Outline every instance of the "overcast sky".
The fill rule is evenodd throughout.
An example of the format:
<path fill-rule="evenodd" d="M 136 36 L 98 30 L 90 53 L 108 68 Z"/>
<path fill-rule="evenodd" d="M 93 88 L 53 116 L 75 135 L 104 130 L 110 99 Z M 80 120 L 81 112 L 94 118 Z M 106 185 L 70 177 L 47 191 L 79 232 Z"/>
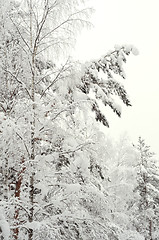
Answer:
<path fill-rule="evenodd" d="M 148 145 L 150 145 L 152 150 L 156 152 L 159 156 L 159 94 L 159 14 L 159 0 L 90 0 L 89 5 L 93 7 L 96 11 L 92 16 L 91 21 L 95 26 L 90 30 L 84 30 L 78 39 L 76 47 L 76 56 L 79 60 L 83 61 L 97 58 L 104 54 L 109 50 L 113 48 L 115 44 L 132 44 L 138 48 L 140 55 L 136 57 L 132 55 L 128 57 L 128 61 L 125 68 L 127 78 L 124 82 L 133 106 L 128 108 L 123 107 L 122 116 L 120 119 L 112 113 L 107 117 L 110 123 L 110 130 L 105 130 L 106 134 L 110 133 L 114 136 L 119 136 L 122 132 L 127 131 L 132 138 L 133 142 L 136 142 L 139 136 L 143 137 Z"/>

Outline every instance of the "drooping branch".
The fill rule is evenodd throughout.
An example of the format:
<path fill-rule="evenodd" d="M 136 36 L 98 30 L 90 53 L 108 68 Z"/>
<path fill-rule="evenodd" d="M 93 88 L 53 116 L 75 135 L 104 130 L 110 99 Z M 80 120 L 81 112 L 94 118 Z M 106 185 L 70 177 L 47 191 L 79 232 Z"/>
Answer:
<path fill-rule="evenodd" d="M 130 45 L 130 46 L 124 45 L 126 46 L 116 46 L 114 51 L 112 51 L 96 61 L 93 61 L 87 64 L 84 70 L 84 73 L 81 79 L 81 84 L 77 85 L 79 89 L 90 98 L 90 90 L 94 93 L 96 101 L 92 106 L 92 110 L 96 113 L 96 120 L 102 122 L 105 126 L 109 126 L 108 122 L 105 117 L 102 113 L 98 105 L 98 99 L 100 99 L 105 106 L 109 106 L 120 118 L 121 114 L 121 110 L 119 106 L 115 101 L 113 97 L 115 95 L 119 97 L 126 106 L 131 106 L 130 100 L 128 95 L 123 85 L 119 82 L 114 79 L 114 75 L 117 75 L 124 79 L 125 79 L 125 73 L 122 64 L 126 62 L 126 56 L 130 54 L 131 52 L 135 55 L 139 54 L 138 53 L 137 49 Z"/>

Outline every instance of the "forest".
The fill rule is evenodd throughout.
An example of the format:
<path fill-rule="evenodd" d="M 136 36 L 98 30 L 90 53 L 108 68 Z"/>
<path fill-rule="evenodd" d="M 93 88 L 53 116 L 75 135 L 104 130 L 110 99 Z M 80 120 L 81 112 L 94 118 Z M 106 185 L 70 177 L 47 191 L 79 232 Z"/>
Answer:
<path fill-rule="evenodd" d="M 86 7 L 84 0 L 2 0 L 0 7 L 0 161 L 0 240 L 7 240 L 159 240 L 159 168 L 155 154 L 140 135 L 136 143 L 132 142 L 128 135 L 123 134 L 118 142 L 101 131 L 100 126 L 111 127 L 111 119 L 104 113 L 103 108 L 110 108 L 117 117 L 121 117 L 121 104 L 130 108 L 133 104 L 130 100 L 124 85 L 126 78 L 124 66 L 128 60 L 138 54 L 138 50 L 132 45 L 115 45 L 113 50 L 104 52 L 100 58 L 84 63 L 75 60 L 70 55 L 77 36 L 83 28 L 92 27 L 89 18 L 93 11 L 91 8 Z"/>

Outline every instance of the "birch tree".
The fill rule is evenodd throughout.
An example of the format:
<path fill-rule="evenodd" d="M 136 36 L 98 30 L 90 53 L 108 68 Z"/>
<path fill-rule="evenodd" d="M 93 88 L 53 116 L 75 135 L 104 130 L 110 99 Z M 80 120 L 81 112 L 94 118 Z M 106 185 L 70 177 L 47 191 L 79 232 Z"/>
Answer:
<path fill-rule="evenodd" d="M 11 103 L 6 106 L 6 93 L 4 97 L 5 99 L 1 104 L 1 108 L 3 113 L 2 118 L 6 118 L 6 122 L 2 124 L 2 134 L 4 134 L 7 146 L 12 143 L 12 149 L 8 150 L 8 157 L 4 157 L 6 158 L 5 169 L 6 169 L 4 186 L 6 187 L 6 191 L 10 190 L 10 185 L 8 182 L 8 177 L 9 173 L 7 169 L 10 169 L 11 174 L 16 174 L 14 181 L 16 182 L 15 189 L 15 201 L 19 200 L 20 198 L 22 187 L 22 178 L 24 172 L 29 174 L 28 184 L 29 204 L 27 213 L 29 222 L 33 223 L 34 207 L 34 185 L 35 167 L 34 162 L 36 154 L 36 141 L 35 132 L 37 129 L 37 119 L 35 107 L 35 96 L 38 96 L 38 92 L 41 90 L 41 99 L 45 92 L 60 78 L 61 74 L 69 69 L 68 61 L 62 66 L 58 72 L 53 72 L 52 63 L 43 61 L 42 66 L 38 66 L 42 63 L 39 56 L 43 57 L 43 51 L 51 47 L 52 54 L 57 56 L 56 50 L 68 42 L 68 37 L 73 37 L 74 33 L 73 34 L 74 25 L 82 26 L 82 24 L 86 23 L 85 16 L 87 16 L 87 9 L 81 10 L 78 7 L 78 1 L 74 1 L 67 3 L 67 1 L 35 1 L 29 0 L 31 1 L 13 2 L 10 12 L 6 9 L 4 22 L 7 18 L 8 26 L 12 26 L 13 30 L 8 29 L 8 36 L 3 39 L 4 44 L 1 50 L 2 57 L 1 68 L 6 79 L 3 78 L 3 82 L 6 90 L 13 99 L 12 104 Z M 21 154 L 19 161 L 16 159 L 17 166 L 12 167 L 8 165 L 8 158 L 13 166 L 14 163 L 9 156 L 17 154 L 13 149 L 13 144 L 16 148 L 18 157 Z M 16 225 L 19 226 L 21 221 L 18 208 L 16 205 L 14 216 Z M 19 228 L 15 226 L 13 237 L 18 240 Z M 28 239 L 33 239 L 33 229 L 28 227 Z M 9 63 L 5 52 L 9 53 L 10 49 L 15 51 L 8 56 L 11 60 Z M 52 75 L 55 76 L 51 83 L 46 79 Z M 41 72 L 43 68 L 47 69 L 41 78 Z M 39 89 L 39 83 L 42 83 L 45 89 Z M 6 139 L 6 129 L 9 131 L 8 139 Z M 19 58 L 15 60 L 16 55 L 15 50 Z M 12 86 L 13 90 L 9 89 L 8 85 Z M 45 80 L 50 85 L 44 84 Z M 13 86 L 11 82 L 13 80 L 15 88 Z M 9 138 L 12 134 L 12 142 Z M 16 40 L 18 45 L 14 45 Z M 17 48 L 21 51 L 19 54 Z M 22 109 L 20 113 L 18 108 Z M 15 96 L 19 98 L 15 100 Z M 26 108 L 26 112 L 24 109 L 24 105 Z M 9 116 L 5 116 L 10 112 Z M 14 142 L 18 141 L 18 145 Z M 28 110 L 28 115 L 25 114 Z M 21 143 L 24 147 L 22 149 Z M 13 61 L 15 62 L 13 67 Z"/>

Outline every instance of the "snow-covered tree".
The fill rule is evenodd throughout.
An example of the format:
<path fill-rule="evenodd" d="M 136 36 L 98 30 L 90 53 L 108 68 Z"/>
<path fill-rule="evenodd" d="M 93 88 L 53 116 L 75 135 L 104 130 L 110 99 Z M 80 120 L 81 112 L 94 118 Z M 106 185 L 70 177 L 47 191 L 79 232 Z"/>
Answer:
<path fill-rule="evenodd" d="M 124 133 L 118 141 L 114 139 L 110 139 L 107 145 L 107 156 L 106 160 L 107 172 L 107 177 L 104 183 L 104 187 L 108 194 L 107 200 L 109 203 L 108 207 L 109 213 L 107 214 L 113 223 L 120 228 L 119 239 L 126 240 L 132 236 L 136 239 L 140 239 L 138 233 L 132 229 L 130 218 L 130 215 L 128 209 L 128 202 L 132 200 L 134 195 L 133 190 L 136 183 L 136 175 L 134 167 L 136 163 L 136 154 L 132 145 L 130 139 L 127 134 Z"/>
<path fill-rule="evenodd" d="M 138 144 L 136 148 L 139 154 L 137 168 L 136 166 L 137 174 L 137 185 L 134 190 L 135 200 L 132 200 L 132 220 L 135 227 L 138 232 L 143 235 L 145 240 L 157 240 L 159 236 L 158 228 L 159 218 L 158 219 L 159 211 L 159 174 L 157 165 L 155 159 L 153 158 L 154 154 L 150 151 L 150 147 L 146 145 L 145 141 L 139 136 Z"/>
<path fill-rule="evenodd" d="M 0 48 L 1 85 L 0 120 L 0 163 L 1 183 L 3 187 L 1 204 L 5 213 L 2 219 L 10 224 L 11 232 L 10 239 L 92 239 L 116 239 L 118 234 L 117 227 L 110 223 L 106 216 L 107 193 L 102 186 L 106 171 L 103 172 L 105 154 L 104 153 L 104 141 L 101 149 L 100 142 L 101 136 L 91 117 L 91 109 L 95 112 L 95 119 L 108 127 L 108 122 L 98 105 L 98 100 L 109 106 L 120 116 L 120 110 L 112 96 L 118 95 L 126 106 L 131 105 L 123 85 L 114 79 L 115 74 L 125 78 L 122 64 L 130 52 L 137 53 L 133 46 L 116 46 L 114 50 L 110 52 L 100 59 L 83 65 L 71 61 L 69 57 L 57 57 L 70 41 L 78 29 L 87 24 L 88 9 L 81 9 L 80 1 L 76 0 L 59 0 L 55 1 L 51 0 L 23 0 L 25 1 L 10 2 L 2 12 Z M 0 224 L 3 235 L 4 225 Z"/>
<path fill-rule="evenodd" d="M 59 48 L 72 35 L 75 23 L 80 26 L 87 21 L 84 19 L 87 14 L 87 9 L 82 10 L 77 9 L 79 1 L 73 1 L 68 3 L 67 1 L 31 1 L 14 2 L 9 9 L 6 6 L 4 17 L 2 24 L 2 35 L 1 56 L 2 84 L 1 95 L 2 99 L 1 106 L 1 118 L 2 122 L 1 126 L 2 172 L 4 179 L 3 183 L 5 191 L 5 196 L 8 200 L 8 205 L 15 205 L 15 210 L 8 214 L 14 218 L 13 236 L 16 240 L 20 237 L 19 230 L 21 226 L 21 222 L 25 223 L 27 217 L 30 223 L 33 222 L 34 202 L 34 187 L 35 165 L 33 164 L 35 157 L 39 152 L 42 141 L 50 141 L 43 139 L 47 134 L 43 134 L 43 137 L 35 136 L 35 131 L 43 130 L 43 124 L 52 112 L 45 109 L 53 107 L 54 101 L 58 101 L 54 97 L 39 101 L 50 87 L 59 79 L 64 78 L 67 80 L 66 74 L 70 75 L 71 70 L 71 66 L 68 61 L 61 67 L 55 69 L 53 64 L 44 60 L 41 61 L 43 50 L 52 46 L 52 51 L 56 54 L 55 49 Z M 29 239 L 33 239 L 33 229 L 28 227 L 28 235 Z M 36 107 L 36 101 L 40 103 L 38 111 L 44 109 L 45 112 L 37 112 Z M 25 214 L 21 215 L 19 205 L 22 205 Z M 21 199 L 27 199 L 26 203 L 20 203 Z M 53 108 L 54 115 L 58 114 L 55 107 Z M 39 127 L 38 123 L 43 116 L 44 118 Z M 45 106 L 49 104 L 51 99 L 53 105 Z M 62 110 L 59 105 L 59 112 Z M 63 104 L 63 108 L 67 107 Z M 23 195 L 25 189 L 25 194 Z"/>

